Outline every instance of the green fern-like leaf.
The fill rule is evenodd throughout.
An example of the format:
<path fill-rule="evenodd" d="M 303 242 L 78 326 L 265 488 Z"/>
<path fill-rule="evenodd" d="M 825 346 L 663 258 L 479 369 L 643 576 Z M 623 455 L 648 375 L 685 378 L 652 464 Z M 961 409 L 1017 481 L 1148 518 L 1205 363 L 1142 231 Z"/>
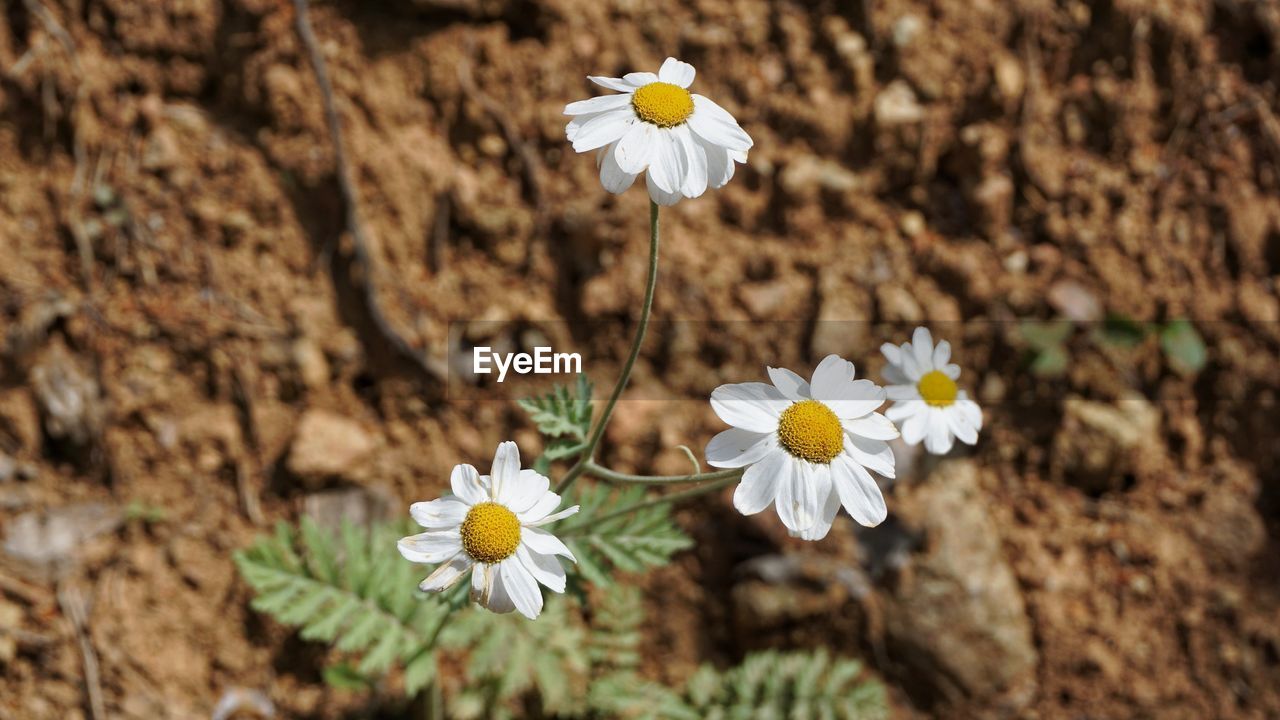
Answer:
<path fill-rule="evenodd" d="M 344 686 L 356 685 L 356 679 L 381 675 L 397 664 L 415 658 L 405 689 L 412 695 L 435 675 L 434 654 L 421 653 L 447 609 L 436 597 L 424 598 L 415 589 L 421 571 L 395 553 L 394 546 L 403 529 L 390 524 L 367 531 L 346 525 L 338 538 L 304 518 L 297 533 L 282 522 L 272 537 L 260 538 L 253 546 L 234 555 L 237 568 L 256 594 L 251 606 L 285 624 L 299 627 L 302 638 L 330 644 L 341 652 L 362 656 L 354 666 L 344 663 L 325 676 Z"/>
<path fill-rule="evenodd" d="M 571 599 L 560 596 L 547 597 L 542 614 L 534 621 L 515 615 L 499 615 L 477 609 L 460 612 L 450 619 L 440 638 L 442 647 L 466 652 L 467 689 L 450 701 L 450 717 L 506 718 L 512 700 L 529 693 L 536 693 L 546 713 L 561 716 L 572 716 L 583 712 L 591 660 L 588 650 L 587 631 Z"/>
<path fill-rule="evenodd" d="M 863 666 L 857 660 L 833 658 L 824 650 L 814 651 L 762 652 L 749 655 L 741 665 L 721 673 L 706 666 L 687 685 L 686 700 L 702 717 L 712 720 L 787 720 L 791 718 L 829 718 L 833 720 L 879 720 L 888 714 L 883 686 L 877 682 L 862 679 Z"/>
<path fill-rule="evenodd" d="M 518 400 L 519 404 L 530 416 L 541 434 L 549 438 L 560 438 L 562 442 L 554 444 L 560 457 L 568 457 L 572 448 L 578 448 L 586 441 L 592 418 L 591 384 L 584 375 L 580 374 L 573 389 L 557 384 L 548 395 Z M 553 456 L 548 459 L 559 459 Z"/>
<path fill-rule="evenodd" d="M 570 502 L 581 506 L 579 523 L 566 526 L 559 535 L 575 554 L 579 573 L 592 584 L 610 586 L 612 569 L 636 573 L 648 568 L 667 564 L 675 553 L 692 546 L 692 542 L 672 520 L 669 505 L 661 504 L 648 507 L 617 517 L 599 520 L 616 509 L 641 502 L 645 496 L 644 487 L 632 486 L 618 489 L 604 484 L 590 485 L 579 483 Z"/>

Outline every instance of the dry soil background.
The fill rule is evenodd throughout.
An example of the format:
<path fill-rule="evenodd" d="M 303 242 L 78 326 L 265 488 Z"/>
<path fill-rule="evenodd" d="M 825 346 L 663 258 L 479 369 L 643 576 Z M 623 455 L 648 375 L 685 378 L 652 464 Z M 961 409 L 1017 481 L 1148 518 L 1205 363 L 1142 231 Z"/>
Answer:
<path fill-rule="evenodd" d="M 791 542 L 768 515 L 743 520 L 718 496 L 680 514 L 700 546 L 645 580 L 653 618 L 647 673 L 674 682 L 700 662 L 732 663 L 754 647 L 823 645 L 864 658 L 890 686 L 900 716 L 1280 718 L 1280 443 L 1276 442 L 1280 271 L 1280 6 L 1267 0 L 911 0 L 799 2 L 756 0 L 438 0 L 317 3 L 313 22 L 331 73 L 369 236 L 370 266 L 354 261 L 319 92 L 287 2 L 275 0 L 8 0 L 0 4 L 0 477 L 0 718 L 86 717 L 82 646 L 95 649 L 103 705 L 114 718 L 204 717 L 229 687 L 261 688 L 287 716 L 337 718 L 363 702 L 320 683 L 321 652 L 251 612 L 229 556 L 272 521 L 342 509 L 375 517 L 437 492 L 456 461 L 486 466 L 497 441 L 514 436 L 531 456 L 539 441 L 512 402 L 447 402 L 442 379 L 450 320 L 488 319 L 494 344 L 519 344 L 539 321 L 554 321 L 607 384 L 643 290 L 646 198 L 639 188 L 615 199 L 599 188 L 591 158 L 574 155 L 563 139 L 562 105 L 592 93 L 584 76 L 654 68 L 670 53 L 698 66 L 697 88 L 733 111 L 757 145 L 731 186 L 668 212 L 657 317 L 699 322 L 658 331 L 637 372 L 633 397 L 688 398 L 683 403 L 624 403 L 604 457 L 621 470 L 683 472 L 679 443 L 700 447 L 720 426 L 702 399 L 719 382 L 758 379 L 766 362 L 799 368 L 834 350 L 876 372 L 875 347 L 925 319 L 955 344 L 968 386 L 985 405 L 987 428 L 977 449 L 940 463 L 906 455 L 884 528 L 857 534 L 846 517 L 823 544 Z M 1193 317 L 1210 350 L 1202 372 L 1177 373 L 1152 338 L 1128 350 L 1090 340 L 1104 314 L 1147 320 Z M 1075 319 L 1068 372 L 1048 379 L 1030 375 L 1017 318 Z"/>

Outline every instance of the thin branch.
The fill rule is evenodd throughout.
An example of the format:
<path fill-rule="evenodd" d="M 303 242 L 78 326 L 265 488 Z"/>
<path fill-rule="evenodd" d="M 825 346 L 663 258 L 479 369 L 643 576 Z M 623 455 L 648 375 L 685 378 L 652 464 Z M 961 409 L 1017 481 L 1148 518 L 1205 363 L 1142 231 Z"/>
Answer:
<path fill-rule="evenodd" d="M 445 372 L 416 351 L 390 323 L 379 305 L 373 258 L 369 250 L 368 234 L 361 213 L 350 164 L 343 141 L 341 118 L 337 110 L 333 89 L 325 60 L 311 25 L 308 0 L 293 0 L 297 33 L 307 51 L 323 100 L 325 117 L 334 156 L 336 178 L 345 207 L 347 229 L 352 239 L 355 261 L 362 271 L 361 283 L 365 302 L 371 320 L 379 332 L 392 346 L 396 353 L 412 362 L 424 376 L 436 381 L 443 381 Z"/>
<path fill-rule="evenodd" d="M 100 672 L 97 658 L 89 635 L 87 611 L 84 598 L 81 592 L 72 585 L 60 585 L 57 592 L 58 600 L 63 612 L 71 622 L 78 640 L 83 662 L 86 691 L 88 698 L 90 715 L 93 720 L 106 720 L 106 715 L 101 686 Z"/>

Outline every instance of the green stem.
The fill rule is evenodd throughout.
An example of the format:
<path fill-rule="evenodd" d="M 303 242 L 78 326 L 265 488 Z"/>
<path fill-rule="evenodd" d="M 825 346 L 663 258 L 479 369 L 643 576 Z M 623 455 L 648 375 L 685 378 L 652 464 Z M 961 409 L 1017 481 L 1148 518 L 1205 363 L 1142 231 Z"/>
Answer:
<path fill-rule="evenodd" d="M 598 524 L 644 509 L 664 504 L 676 503 L 703 495 L 725 487 L 738 480 L 743 471 L 735 468 L 732 475 L 698 485 L 683 491 L 668 494 L 630 505 L 604 515 L 591 518 L 586 522 L 555 531 L 558 537 L 571 536 Z"/>
<path fill-rule="evenodd" d="M 593 461 L 588 461 L 585 466 L 585 474 L 610 482 L 660 485 L 665 484 L 696 483 L 719 480 L 726 478 L 736 478 L 742 474 L 742 468 L 737 468 L 701 473 L 682 475 L 653 476 L 628 474 L 615 471 L 597 464 Z"/>
<path fill-rule="evenodd" d="M 578 462 L 568 471 L 554 491 L 559 494 L 563 494 L 594 460 L 594 453 L 601 439 L 615 407 L 628 382 L 645 337 L 651 314 L 657 279 L 659 248 L 659 206 L 651 200 L 650 205 L 650 244 L 648 276 L 641 316 L 629 354 L 623 366 L 621 374 L 597 422 L 590 438 L 581 453 Z"/>

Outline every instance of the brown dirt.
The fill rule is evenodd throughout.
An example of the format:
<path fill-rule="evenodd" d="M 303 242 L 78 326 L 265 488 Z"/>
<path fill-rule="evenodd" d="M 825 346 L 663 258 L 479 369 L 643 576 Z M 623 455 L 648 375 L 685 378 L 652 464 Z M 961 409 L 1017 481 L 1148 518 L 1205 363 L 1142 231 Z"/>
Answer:
<path fill-rule="evenodd" d="M 70 43 L 28 11 L 39 1 L 6 3 L 0 21 L 0 381 L 0 454 L 22 470 L 0 482 L 4 527 L 25 513 L 88 503 L 135 510 L 77 550 L 75 562 L 46 573 L 4 558 L 0 603 L 17 607 L 18 651 L 3 664 L 0 717 L 85 717 L 80 646 L 54 586 L 83 593 L 111 717 L 204 717 L 228 687 L 264 688 L 286 716 L 335 717 L 365 701 L 319 682 L 320 652 L 252 613 L 229 556 L 271 520 L 297 517 L 308 494 L 327 484 L 378 489 L 398 506 L 436 493 L 454 462 L 485 464 L 498 440 L 513 437 L 531 453 L 539 441 L 512 402 L 447 401 L 440 377 L 451 321 L 486 320 L 507 343 L 540 321 L 567 335 L 599 383 L 609 383 L 643 288 L 646 197 L 637 188 L 616 199 L 599 189 L 591 159 L 574 155 L 563 139 L 562 105 L 591 93 L 583 76 L 655 67 L 670 53 L 697 65 L 699 88 L 732 110 L 757 142 L 749 163 L 726 189 L 668 211 L 657 317 L 692 322 L 660 326 L 636 375 L 633 398 L 686 398 L 687 402 L 624 404 L 605 456 L 615 467 L 681 473 L 687 462 L 675 445 L 701 446 L 720 426 L 702 399 L 719 382 L 759 378 L 766 363 L 799 368 L 834 350 L 878 371 L 875 348 L 925 319 L 954 343 L 988 423 L 959 493 L 933 495 L 960 466 L 921 461 L 889 495 L 899 533 L 859 534 L 845 521 L 818 547 L 787 540 L 768 518 L 741 520 L 722 497 L 681 513 L 701 546 L 651 577 L 653 676 L 674 680 L 699 661 L 731 662 L 753 647 L 822 645 L 865 658 L 891 686 L 900 716 L 1280 718 L 1280 443 L 1276 443 L 1280 253 L 1280 9 L 1262 0 L 772 2 L 765 0 L 618 2 L 483 0 L 322 3 L 312 14 L 332 74 L 372 246 L 371 274 L 353 264 L 320 98 L 287 3 L 264 0 L 46 2 Z M 1082 322 L 1065 376 L 1045 379 L 1028 374 L 1015 318 L 1097 317 L 1097 309 L 1139 320 L 1193 317 L 1210 350 L 1200 374 L 1175 373 L 1152 339 L 1129 351 L 1097 345 Z M 306 409 L 330 411 L 359 423 L 375 450 L 338 480 L 304 480 L 286 470 L 290 437 Z M 972 632 L 991 673 L 965 672 L 920 633 L 953 627 Z M 371 275 L 391 326 L 434 361 L 411 363 L 371 322 L 362 288 Z M 956 526 L 997 538 L 950 555 L 937 538 L 965 537 Z M 756 579 L 751 567 L 782 556 L 790 584 Z M 972 566 L 995 584 L 954 595 Z M 948 610 L 974 598 L 989 597 L 1000 612 Z M 952 583 L 936 602 L 920 601 L 932 583 Z M 163 519 L 141 520 L 137 507 L 161 508 Z M 780 585 L 782 610 L 760 605 Z"/>

